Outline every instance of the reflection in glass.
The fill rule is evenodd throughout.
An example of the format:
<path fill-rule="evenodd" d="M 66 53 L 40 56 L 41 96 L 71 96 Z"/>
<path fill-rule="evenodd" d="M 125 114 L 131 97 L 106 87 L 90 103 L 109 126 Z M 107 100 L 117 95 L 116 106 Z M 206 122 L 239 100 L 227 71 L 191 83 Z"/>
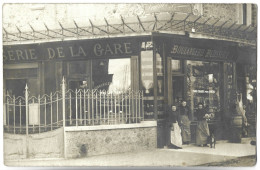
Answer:
<path fill-rule="evenodd" d="M 108 73 L 114 76 L 113 77 L 111 84 L 109 86 L 109 91 L 112 92 L 125 92 L 130 89 L 130 59 L 111 59 L 109 60 Z"/>
<path fill-rule="evenodd" d="M 98 60 L 94 60 L 92 63 L 92 71 L 93 89 L 102 90 L 108 90 L 111 92 L 116 93 L 120 92 L 125 92 L 130 89 L 130 83 L 131 85 L 130 76 L 130 60 L 131 59 L 128 58 L 124 59 L 114 59 Z"/>

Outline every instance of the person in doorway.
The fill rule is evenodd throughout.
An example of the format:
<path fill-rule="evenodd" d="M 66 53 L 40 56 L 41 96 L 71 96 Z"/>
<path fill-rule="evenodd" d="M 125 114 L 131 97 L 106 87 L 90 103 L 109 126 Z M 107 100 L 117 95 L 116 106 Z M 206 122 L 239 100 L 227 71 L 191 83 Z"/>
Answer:
<path fill-rule="evenodd" d="M 186 101 L 183 100 L 180 107 L 179 112 L 179 117 L 178 121 L 181 129 L 181 132 L 183 144 L 189 144 L 191 139 L 190 125 L 190 121 L 189 117 L 190 115 L 190 110 L 187 106 L 187 105 Z"/>
<path fill-rule="evenodd" d="M 200 103 L 198 104 L 198 108 L 196 112 L 195 113 L 196 118 L 197 116 L 198 123 L 197 121 L 196 136 L 196 145 L 201 146 L 207 146 L 207 142 L 209 135 L 210 137 L 209 129 L 207 121 L 205 117 L 206 112 L 204 108 L 203 109 L 203 105 L 204 104 Z"/>
<path fill-rule="evenodd" d="M 177 110 L 176 106 L 174 105 L 173 104 L 169 110 L 168 115 L 168 123 L 170 130 L 170 135 L 169 133 L 170 138 L 167 139 L 167 147 L 169 148 L 178 149 L 182 149 L 182 143 L 181 130 L 179 126 L 177 121 L 179 116 L 179 112 Z"/>

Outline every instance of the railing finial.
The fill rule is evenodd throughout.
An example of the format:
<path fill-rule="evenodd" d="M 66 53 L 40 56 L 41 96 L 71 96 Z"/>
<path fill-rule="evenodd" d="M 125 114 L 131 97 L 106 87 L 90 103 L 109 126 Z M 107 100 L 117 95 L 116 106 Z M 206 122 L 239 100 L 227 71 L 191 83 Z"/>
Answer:
<path fill-rule="evenodd" d="M 65 77 L 63 75 L 62 83 L 66 84 L 65 83 Z"/>

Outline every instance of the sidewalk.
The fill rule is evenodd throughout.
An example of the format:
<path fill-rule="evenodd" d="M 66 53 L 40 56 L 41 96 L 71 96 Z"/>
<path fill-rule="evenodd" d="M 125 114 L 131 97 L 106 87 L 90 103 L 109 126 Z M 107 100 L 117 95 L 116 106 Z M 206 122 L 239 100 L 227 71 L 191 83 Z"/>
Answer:
<path fill-rule="evenodd" d="M 215 149 L 207 147 L 200 147 L 193 145 L 184 146 L 183 149 L 176 150 L 174 149 L 158 149 L 147 151 L 115 154 L 95 156 L 85 158 L 73 159 L 43 159 L 39 160 L 34 159 L 18 160 L 6 161 L 4 165 L 15 166 L 196 166 L 214 162 L 222 162 L 237 158 L 238 157 L 247 156 L 256 154 L 256 147 L 249 144 L 220 143 L 218 142 Z"/>

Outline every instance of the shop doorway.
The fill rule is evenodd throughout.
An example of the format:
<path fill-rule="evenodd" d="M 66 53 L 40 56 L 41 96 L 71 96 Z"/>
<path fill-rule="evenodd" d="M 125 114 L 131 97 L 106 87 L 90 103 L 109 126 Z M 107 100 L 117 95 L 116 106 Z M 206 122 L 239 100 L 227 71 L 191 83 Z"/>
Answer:
<path fill-rule="evenodd" d="M 181 102 L 180 101 L 184 99 L 184 76 L 173 76 L 172 79 L 172 90 L 173 102 L 176 106 L 177 105 Z"/>
<path fill-rule="evenodd" d="M 184 99 L 184 76 L 180 75 L 175 75 L 173 76 L 172 77 L 172 87 L 169 87 L 169 93 L 170 93 L 168 97 L 172 97 L 172 103 L 167 104 L 170 106 L 164 111 L 166 112 L 170 111 L 167 109 L 171 109 L 170 105 L 175 104 L 178 108 L 180 101 Z M 168 125 L 167 123 L 168 121 L 168 115 L 167 115 L 162 119 L 158 119 L 157 122 L 157 126 L 158 144 L 158 148 L 161 148 L 168 145 L 171 139 L 170 138 L 171 129 Z"/>

